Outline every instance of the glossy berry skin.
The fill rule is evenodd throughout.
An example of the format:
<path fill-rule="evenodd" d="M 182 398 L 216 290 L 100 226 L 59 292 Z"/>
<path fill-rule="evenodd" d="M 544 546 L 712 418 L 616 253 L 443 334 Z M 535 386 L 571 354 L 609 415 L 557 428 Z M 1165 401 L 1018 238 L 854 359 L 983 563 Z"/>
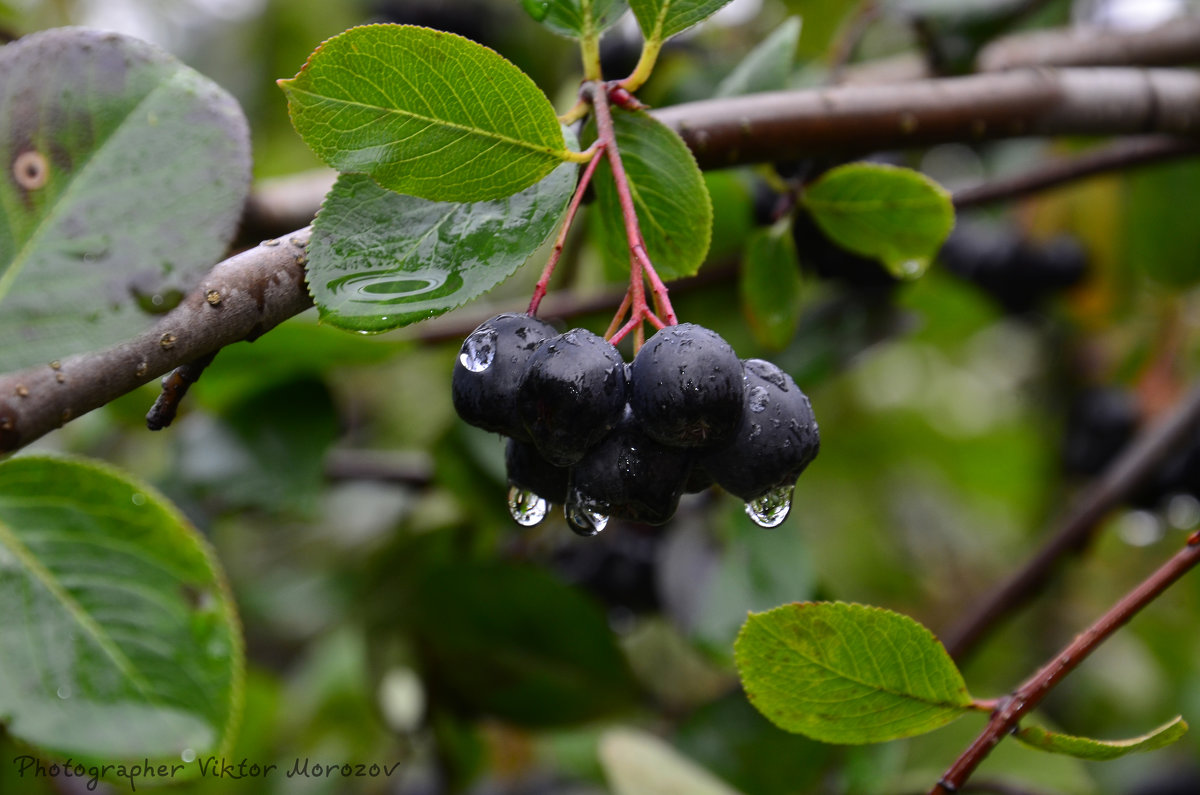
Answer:
<path fill-rule="evenodd" d="M 693 324 L 686 323 L 661 329 L 649 339 L 635 357 L 631 367 L 630 404 L 637 420 L 646 434 L 662 444 L 685 448 L 704 448 L 722 444 L 730 439 L 740 419 L 744 402 L 742 364 L 729 344 L 712 330 Z"/>
<path fill-rule="evenodd" d="M 558 332 L 547 322 L 522 314 L 500 314 L 479 325 L 463 343 L 452 375 L 452 397 L 454 408 L 464 421 L 474 426 L 516 438 L 529 440 L 517 410 L 517 387 L 530 357 L 542 341 Z"/>
<path fill-rule="evenodd" d="M 543 458 L 532 443 L 509 439 L 507 443 L 505 457 L 507 478 L 510 485 L 530 491 L 549 502 L 561 504 L 566 500 L 570 471 L 566 468 L 554 466 Z"/>
<path fill-rule="evenodd" d="M 569 499 L 607 516 L 653 525 L 664 524 L 674 515 L 691 468 L 692 454 L 684 450 L 663 445 L 650 438 L 627 411 L 621 423 L 591 450 L 571 469 Z"/>
<path fill-rule="evenodd" d="M 542 456 L 554 466 L 568 466 L 575 463 L 621 419 L 627 398 L 626 370 L 619 352 L 603 338 L 583 329 L 575 329 L 544 341 L 531 355 L 518 387 L 517 406 L 526 431 Z"/>
<path fill-rule="evenodd" d="M 801 473 L 816 456 L 819 449 L 819 431 L 808 399 L 789 376 L 772 363 L 756 359 L 744 361 L 746 399 L 737 432 L 730 444 L 701 456 L 699 463 L 723 489 L 747 501 L 754 500 L 777 488 L 793 485 Z"/>

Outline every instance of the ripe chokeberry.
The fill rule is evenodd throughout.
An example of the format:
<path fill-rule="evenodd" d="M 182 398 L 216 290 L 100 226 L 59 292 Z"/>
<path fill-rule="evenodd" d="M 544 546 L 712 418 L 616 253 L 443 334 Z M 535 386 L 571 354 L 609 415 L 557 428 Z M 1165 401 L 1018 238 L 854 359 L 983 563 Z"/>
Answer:
<path fill-rule="evenodd" d="M 740 419 L 744 401 L 742 364 L 731 346 L 715 332 L 695 324 L 686 323 L 661 329 L 649 339 L 635 357 L 631 369 L 630 405 L 637 420 L 648 435 L 660 443 L 676 447 L 698 448 L 716 446 L 730 439 Z"/>
<path fill-rule="evenodd" d="M 575 329 L 544 341 L 530 356 L 518 387 L 518 410 L 526 431 L 542 457 L 555 466 L 568 466 L 575 463 L 621 419 L 626 403 L 626 377 L 624 363 L 618 351 L 603 338 L 583 329 Z"/>
<path fill-rule="evenodd" d="M 699 463 L 718 485 L 747 502 L 747 511 L 759 525 L 774 526 L 786 519 L 795 480 L 819 452 L 819 433 L 809 400 L 789 376 L 772 363 L 757 358 L 744 361 L 745 381 L 745 401 L 737 430 L 731 442 L 702 456 Z"/>
<path fill-rule="evenodd" d="M 552 325 L 524 314 L 507 313 L 496 316 L 479 325 L 463 342 L 452 374 L 452 399 L 455 410 L 464 421 L 476 427 L 520 439 L 529 440 L 517 410 L 517 389 L 528 359 L 543 340 L 558 333 Z"/>

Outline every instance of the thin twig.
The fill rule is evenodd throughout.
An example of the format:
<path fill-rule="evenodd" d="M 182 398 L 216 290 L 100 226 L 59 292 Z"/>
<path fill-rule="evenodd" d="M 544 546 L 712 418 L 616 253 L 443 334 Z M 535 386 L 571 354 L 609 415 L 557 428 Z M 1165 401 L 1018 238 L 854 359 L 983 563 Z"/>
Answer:
<path fill-rule="evenodd" d="M 1137 436 L 1113 462 L 1098 480 L 1073 503 L 1054 534 L 1031 561 L 982 600 L 981 604 L 944 636 L 946 648 L 957 661 L 965 658 L 993 628 L 1040 592 L 1067 556 L 1084 548 L 1090 543 L 1104 517 L 1155 472 L 1160 463 L 1183 442 L 1200 423 L 1200 384 L 1195 384 L 1168 415 Z"/>
<path fill-rule="evenodd" d="M 174 421 L 181 403 L 191 385 L 197 382 L 206 368 L 212 363 L 219 351 L 213 351 L 177 368 L 163 379 L 160 393 L 146 416 L 147 428 L 152 431 L 162 430 L 167 427 Z"/>
<path fill-rule="evenodd" d="M 1013 692 L 1000 709 L 994 712 L 985 728 L 930 791 L 930 795 L 950 795 L 958 792 L 973 772 L 1000 741 L 1018 726 L 1019 721 L 1042 701 L 1050 691 L 1109 637 L 1180 578 L 1200 562 L 1200 531 L 1190 536 L 1187 545 L 1150 576 L 1122 598 L 1090 627 L 1078 636 L 1035 674 Z"/>
<path fill-rule="evenodd" d="M 1125 139 L 1077 155 L 1044 162 L 1029 171 L 966 188 L 955 192 L 952 199 L 957 209 L 964 209 L 1004 200 L 1011 200 L 1099 174 L 1200 154 L 1200 141 L 1172 136 L 1144 136 Z"/>
<path fill-rule="evenodd" d="M 597 145 L 592 159 L 587 165 L 578 182 L 561 225 L 552 251 L 534 290 L 527 312 L 531 317 L 536 315 L 540 304 L 547 292 L 550 279 L 564 250 L 566 239 L 582 200 L 598 164 L 603 156 L 604 145 Z"/>

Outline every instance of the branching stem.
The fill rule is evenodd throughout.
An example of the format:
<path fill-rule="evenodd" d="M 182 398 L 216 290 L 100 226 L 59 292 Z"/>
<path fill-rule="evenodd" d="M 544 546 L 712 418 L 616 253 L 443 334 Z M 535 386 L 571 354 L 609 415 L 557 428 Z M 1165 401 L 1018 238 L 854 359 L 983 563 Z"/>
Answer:
<path fill-rule="evenodd" d="M 950 795 L 959 791 L 969 777 L 1002 738 L 1016 728 L 1021 718 L 1035 708 L 1058 683 L 1117 630 L 1200 562 L 1200 531 L 1190 536 L 1185 547 L 1125 596 L 1009 696 L 999 702 L 984 730 L 959 757 L 942 778 L 930 791 L 930 795 Z"/>

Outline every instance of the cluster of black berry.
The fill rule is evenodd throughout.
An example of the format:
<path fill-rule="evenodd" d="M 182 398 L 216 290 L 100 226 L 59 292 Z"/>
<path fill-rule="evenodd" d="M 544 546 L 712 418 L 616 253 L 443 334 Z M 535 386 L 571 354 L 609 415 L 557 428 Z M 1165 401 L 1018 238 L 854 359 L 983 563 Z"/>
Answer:
<path fill-rule="evenodd" d="M 700 491 L 716 483 L 747 502 L 747 512 L 760 524 L 773 527 L 785 518 L 795 480 L 817 453 L 820 439 L 809 401 L 788 375 L 769 362 L 753 359 L 742 361 L 719 335 L 694 323 L 669 326 L 652 336 L 629 365 L 612 344 L 587 330 L 575 329 L 560 334 L 547 323 L 523 314 L 503 314 L 484 322 L 463 342 L 453 376 L 453 403 L 460 416 L 471 425 L 509 437 L 506 455 L 510 512 L 519 523 L 532 526 L 545 517 L 548 503 L 563 503 L 569 525 L 581 535 L 595 535 L 613 517 L 649 524 L 663 524 L 673 516 L 683 493 Z"/>

